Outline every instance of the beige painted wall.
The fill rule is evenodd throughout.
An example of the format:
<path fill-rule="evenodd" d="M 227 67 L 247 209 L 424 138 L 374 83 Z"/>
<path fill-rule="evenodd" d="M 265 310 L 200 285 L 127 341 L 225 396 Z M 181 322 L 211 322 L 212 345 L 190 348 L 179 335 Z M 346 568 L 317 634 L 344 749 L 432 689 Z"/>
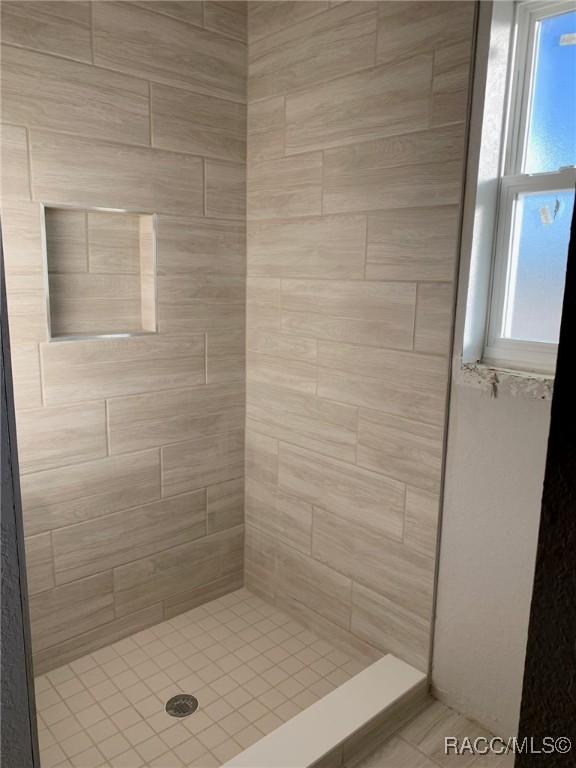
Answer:
<path fill-rule="evenodd" d="M 242 583 L 243 495 L 245 244 L 245 3 L 12 2 L 2 2 L 2 221 L 6 261 L 34 650 L 39 672 L 174 614 Z M 152 211 L 159 214 L 158 247 L 159 334 L 144 337 L 48 343 L 44 296 L 40 201 Z"/>
<path fill-rule="evenodd" d="M 253 3 L 249 7 L 247 386 L 246 584 L 296 614 L 315 628 L 371 654 L 389 650 L 424 670 L 428 667 L 437 528 L 459 212 L 462 182 L 469 64 L 476 4 L 467 2 Z"/>

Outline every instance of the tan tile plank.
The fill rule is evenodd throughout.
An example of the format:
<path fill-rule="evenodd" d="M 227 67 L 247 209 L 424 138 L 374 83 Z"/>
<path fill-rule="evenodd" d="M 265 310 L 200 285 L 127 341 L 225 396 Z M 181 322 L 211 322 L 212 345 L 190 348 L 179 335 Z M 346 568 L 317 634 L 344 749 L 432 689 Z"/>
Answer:
<path fill-rule="evenodd" d="M 247 207 L 249 220 L 258 219 L 321 215 L 322 153 L 317 152 L 286 158 L 253 162 L 249 170 L 247 190 Z"/>
<path fill-rule="evenodd" d="M 176 545 L 202 537 L 206 534 L 206 495 L 204 490 L 170 499 L 162 499 L 149 504 L 66 527 L 52 532 L 56 581 L 62 584 L 147 556 Z"/>
<path fill-rule="evenodd" d="M 414 348 L 418 351 L 447 356 L 450 353 L 452 325 L 454 306 L 454 289 L 451 283 L 423 283 L 418 286 L 414 343 Z"/>
<path fill-rule="evenodd" d="M 214 160 L 205 160 L 205 215 L 209 217 L 235 219 L 244 220 L 246 215 L 246 170 L 245 165 L 224 163 Z"/>
<path fill-rule="evenodd" d="M 194 589 L 232 574 L 237 575 L 241 568 L 243 548 L 243 526 L 216 533 L 195 541 L 182 544 L 120 567 L 114 569 L 115 610 L 119 616 L 139 610 L 143 607 L 164 599 L 175 600 L 179 594 L 185 595 Z"/>
<path fill-rule="evenodd" d="M 445 361 L 434 356 L 384 349 L 320 341 L 319 346 L 318 394 L 327 398 L 392 414 L 416 418 L 439 425 L 443 424 L 448 371 Z"/>
<path fill-rule="evenodd" d="M 149 336 L 54 343 L 42 346 L 41 352 L 46 398 L 48 403 L 66 402 L 91 398 L 121 396 L 165 389 L 180 388 L 205 382 L 204 349 L 204 335 L 187 335 L 179 337 Z"/>
<path fill-rule="evenodd" d="M 30 596 L 46 590 L 51 589 L 55 586 L 51 538 L 50 533 L 44 533 L 34 536 L 30 536 L 25 539 L 26 561 L 26 569 L 28 592 Z"/>
<path fill-rule="evenodd" d="M 204 25 L 207 29 L 211 29 L 222 34 L 228 35 L 241 41 L 246 43 L 247 39 L 247 18 L 248 14 L 247 3 L 236 0 L 230 0 L 226 2 L 219 0 L 215 2 L 211 0 L 204 1 Z"/>
<path fill-rule="evenodd" d="M 247 383 L 262 383 L 282 386 L 303 393 L 316 394 L 316 375 L 317 369 L 315 364 L 266 355 L 248 350 L 246 357 L 247 369 Z"/>
<path fill-rule="evenodd" d="M 276 439 L 260 433 L 258 424 L 254 424 L 251 420 L 247 420 L 246 428 L 245 465 L 245 478 L 275 486 L 278 479 L 278 443 Z"/>
<path fill-rule="evenodd" d="M 195 92 L 243 101 L 245 97 L 245 48 L 240 42 L 161 14 L 150 15 L 147 10 L 124 3 L 107 2 L 94 4 L 94 63 L 140 76 L 151 80 L 189 89 Z"/>
<path fill-rule="evenodd" d="M 336 7 L 290 26 L 275 33 L 269 33 L 258 40 L 251 41 L 249 49 L 249 61 L 250 75 L 248 87 L 250 101 L 276 95 L 316 84 L 373 64 L 376 32 L 376 4 L 368 2 L 355 2 Z"/>
<path fill-rule="evenodd" d="M 57 203 L 67 203 L 82 206 L 96 206 L 179 214 L 203 215 L 203 179 L 202 160 L 196 157 L 160 150 L 110 143 L 48 132 L 31 130 L 31 141 L 34 197 Z M 112 177 L 115 184 L 109 184 Z"/>
<path fill-rule="evenodd" d="M 91 58 L 90 25 L 90 3 L 82 1 L 66 2 L 39 0 L 28 2 L 8 2 L 2 4 L 2 38 L 3 42 L 40 50 L 49 53 L 89 62 Z"/>
<path fill-rule="evenodd" d="M 164 85 L 152 83 L 151 90 L 153 146 L 226 160 L 241 162 L 245 159 L 246 127 L 246 110 L 244 105 L 226 100 L 189 92 Z"/>
<path fill-rule="evenodd" d="M 279 96 L 248 104 L 247 121 L 247 154 L 250 161 L 264 160 L 282 157 L 284 153 L 284 123 L 285 101 L 283 96 Z"/>
<path fill-rule="evenodd" d="M 359 416 L 358 447 L 358 465 L 384 473 L 399 480 L 427 490 L 436 492 L 440 491 L 444 427 L 426 424 L 374 411 L 365 410 L 361 408 Z"/>
<path fill-rule="evenodd" d="M 469 84 L 469 78 L 473 44 L 470 37 L 461 42 L 439 49 L 435 52 L 431 110 L 431 125 L 441 125 L 453 122 L 465 122 L 467 117 Z"/>
<path fill-rule="evenodd" d="M 362 279 L 364 275 L 364 264 L 366 237 L 366 222 L 363 216 L 313 216 L 288 220 L 256 221 L 248 225 L 248 271 L 251 276 L 259 276 L 287 278 L 309 278 Z"/>
<path fill-rule="evenodd" d="M 315 507 L 314 514 L 313 557 L 356 581 L 375 590 L 429 622 L 431 616 L 434 579 L 434 560 L 410 549 L 402 544 L 363 526 Z"/>
<path fill-rule="evenodd" d="M 133 4 L 152 11 L 165 14 L 176 19 L 200 26 L 203 26 L 203 4 L 202 0 L 138 0 L 137 2 L 133 2 Z"/>
<path fill-rule="evenodd" d="M 439 523 L 440 502 L 438 494 L 425 491 L 415 487 L 407 486 L 406 493 L 405 531 L 404 539 L 406 544 L 426 554 L 434 556 L 436 551 L 437 532 Z"/>
<path fill-rule="evenodd" d="M 2 167 L 1 171 L 1 182 L 2 202 L 3 206 L 7 200 L 30 200 L 30 180 L 28 158 L 28 141 L 26 128 L 19 126 L 4 125 L 0 126 Z"/>
<path fill-rule="evenodd" d="M 105 419 L 105 402 L 89 402 L 80 404 L 19 411 L 17 418 L 18 445 L 20 469 L 22 474 L 85 461 L 104 456 L 106 452 Z"/>
<path fill-rule="evenodd" d="M 246 522 L 270 536 L 286 543 L 302 552 L 310 553 L 311 549 L 312 523 L 312 506 L 272 485 L 268 485 L 249 478 L 246 485 Z"/>
<path fill-rule="evenodd" d="M 281 3 L 272 3 L 267 0 L 251 0 L 249 8 L 249 38 L 251 43 L 264 36 L 272 35 L 283 29 L 328 9 L 331 4 L 327 1 L 311 0 L 304 3 L 297 0 L 287 0 Z"/>
<path fill-rule="evenodd" d="M 6 122 L 100 138 L 108 140 L 147 145 L 150 141 L 148 85 L 145 81 L 107 70 L 6 45 L 3 50 L 2 67 L 3 118 Z"/>
<path fill-rule="evenodd" d="M 114 619 L 112 572 L 106 572 L 34 595 L 30 598 L 30 608 L 33 649 L 35 653 L 67 640 L 75 635 L 92 630 Z"/>
<path fill-rule="evenodd" d="M 404 502 L 404 487 L 402 483 L 374 472 L 285 444 L 280 444 L 279 487 L 286 492 L 314 505 L 319 505 L 344 517 L 350 525 L 360 524 L 370 530 L 398 539 L 402 538 Z"/>
<path fill-rule="evenodd" d="M 244 478 L 240 478 L 207 487 L 207 530 L 209 534 L 244 524 Z"/>
<path fill-rule="evenodd" d="M 160 459 L 158 451 L 140 451 L 115 458 L 106 457 L 22 476 L 21 485 L 25 529 L 28 534 L 54 529 L 106 515 L 124 509 L 144 504 L 160 497 Z"/>
<path fill-rule="evenodd" d="M 295 95 L 288 95 L 286 101 L 286 154 L 353 144 L 425 128 L 429 125 L 429 92 L 432 73 L 432 55 L 417 55 L 401 64 L 372 67 Z"/>
<path fill-rule="evenodd" d="M 12 372 L 15 406 L 17 410 L 21 410 L 40 407 L 42 403 L 42 396 L 38 345 L 34 344 L 19 343 L 12 346 L 11 351 Z"/>
<path fill-rule="evenodd" d="M 168 446 L 162 448 L 162 483 L 163 495 L 171 496 L 237 478 L 243 476 L 244 458 L 244 440 L 242 431 L 232 431 L 226 434 L 213 435 Z"/>

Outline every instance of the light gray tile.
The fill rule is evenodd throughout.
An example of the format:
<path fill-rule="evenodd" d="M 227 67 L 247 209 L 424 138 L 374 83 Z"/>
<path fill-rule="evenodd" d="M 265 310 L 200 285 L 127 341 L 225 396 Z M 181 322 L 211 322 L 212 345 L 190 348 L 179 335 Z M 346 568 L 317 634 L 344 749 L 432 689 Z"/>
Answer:
<path fill-rule="evenodd" d="M 124 509 L 144 504 L 160 497 L 160 462 L 159 451 L 141 451 L 118 457 L 107 457 L 25 475 L 21 479 L 21 486 L 26 534 L 37 533 L 96 518 Z"/>
<path fill-rule="evenodd" d="M 31 133 L 31 144 L 34 197 L 57 203 L 62 203 L 192 215 L 203 215 L 203 179 L 202 160 L 196 157 L 161 150 L 110 143 L 60 134 L 38 131 L 34 129 Z M 113 3 L 102 3 L 107 6 Z"/>
<path fill-rule="evenodd" d="M 186 494 L 173 499 L 165 499 L 143 506 L 101 517 L 93 520 L 53 531 L 53 544 L 56 581 L 61 584 L 150 555 L 173 546 L 204 536 L 206 532 L 206 495 L 203 490 L 192 494 Z"/>
<path fill-rule="evenodd" d="M 171 496 L 240 477 L 243 475 L 244 456 L 244 440 L 242 431 L 235 431 L 222 434 L 209 436 L 168 446 L 162 448 L 162 486 L 164 495 Z"/>
<path fill-rule="evenodd" d="M 207 490 L 207 526 L 208 534 L 234 527 L 244 523 L 244 478 L 240 478 L 209 486 Z"/>
<path fill-rule="evenodd" d="M 23 474 L 86 461 L 106 455 L 105 414 L 104 402 L 88 402 L 74 405 L 25 410 L 18 413 L 17 420 L 18 444 L 20 471 Z"/>
<path fill-rule="evenodd" d="M 155 81 L 186 88 L 199 93 L 242 101 L 245 97 L 245 48 L 241 43 L 208 30 L 204 30 L 162 14 L 151 15 L 144 9 L 124 3 L 107 2 L 94 4 L 94 60 L 95 64 L 117 69 Z"/>
<path fill-rule="evenodd" d="M 153 145 L 162 148 L 233 161 L 242 162 L 245 158 L 246 128 L 246 108 L 241 104 L 152 83 L 151 89 Z"/>
<path fill-rule="evenodd" d="M 395 480 L 361 468 L 285 444 L 280 444 L 279 487 L 286 492 L 314 505 L 319 505 L 345 518 L 349 527 L 358 524 L 366 527 L 366 532 L 372 531 L 398 539 L 402 537 L 404 498 L 404 485 Z"/>
<path fill-rule="evenodd" d="M 3 119 L 7 122 L 33 127 L 97 137 L 101 139 L 124 141 L 134 144 L 148 144 L 150 140 L 148 86 L 145 81 L 107 70 L 22 49 L 4 46 L 2 64 Z"/>
<path fill-rule="evenodd" d="M 275 538 L 285 542 L 302 552 L 309 553 L 311 549 L 312 519 L 312 508 L 310 504 L 302 501 L 296 496 L 292 496 L 272 485 L 268 485 L 249 478 L 246 487 L 246 520 L 248 524 Z"/>

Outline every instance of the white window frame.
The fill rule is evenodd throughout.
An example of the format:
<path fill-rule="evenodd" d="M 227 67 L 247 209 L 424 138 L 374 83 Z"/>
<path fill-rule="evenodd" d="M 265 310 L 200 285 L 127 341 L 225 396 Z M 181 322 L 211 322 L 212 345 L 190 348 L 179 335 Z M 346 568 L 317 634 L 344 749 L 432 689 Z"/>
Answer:
<path fill-rule="evenodd" d="M 499 186 L 489 308 L 482 362 L 492 366 L 553 374 L 558 344 L 515 340 L 504 337 L 502 333 L 505 312 L 510 299 L 509 293 L 514 266 L 514 251 L 511 241 L 516 201 L 519 193 L 572 190 L 576 182 L 576 172 L 573 167 L 545 173 L 525 174 L 523 170 L 527 148 L 528 126 L 534 82 L 538 22 L 542 19 L 576 9 L 575 0 L 560 0 L 556 2 L 537 0 L 524 0 L 516 3 L 512 55 L 509 63 L 507 119 L 503 128 L 501 170 Z"/>

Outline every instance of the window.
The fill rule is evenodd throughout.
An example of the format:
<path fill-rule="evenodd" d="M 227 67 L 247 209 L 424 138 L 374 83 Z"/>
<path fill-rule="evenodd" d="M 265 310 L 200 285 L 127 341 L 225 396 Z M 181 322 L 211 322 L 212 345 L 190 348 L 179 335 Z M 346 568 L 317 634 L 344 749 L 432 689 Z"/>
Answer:
<path fill-rule="evenodd" d="M 494 366 L 553 373 L 559 333 L 570 226 L 574 201 L 576 154 L 576 2 L 520 2 L 515 4 L 512 57 L 509 63 L 505 123 L 501 145 L 501 171 L 497 193 L 491 288 L 483 362 Z"/>

